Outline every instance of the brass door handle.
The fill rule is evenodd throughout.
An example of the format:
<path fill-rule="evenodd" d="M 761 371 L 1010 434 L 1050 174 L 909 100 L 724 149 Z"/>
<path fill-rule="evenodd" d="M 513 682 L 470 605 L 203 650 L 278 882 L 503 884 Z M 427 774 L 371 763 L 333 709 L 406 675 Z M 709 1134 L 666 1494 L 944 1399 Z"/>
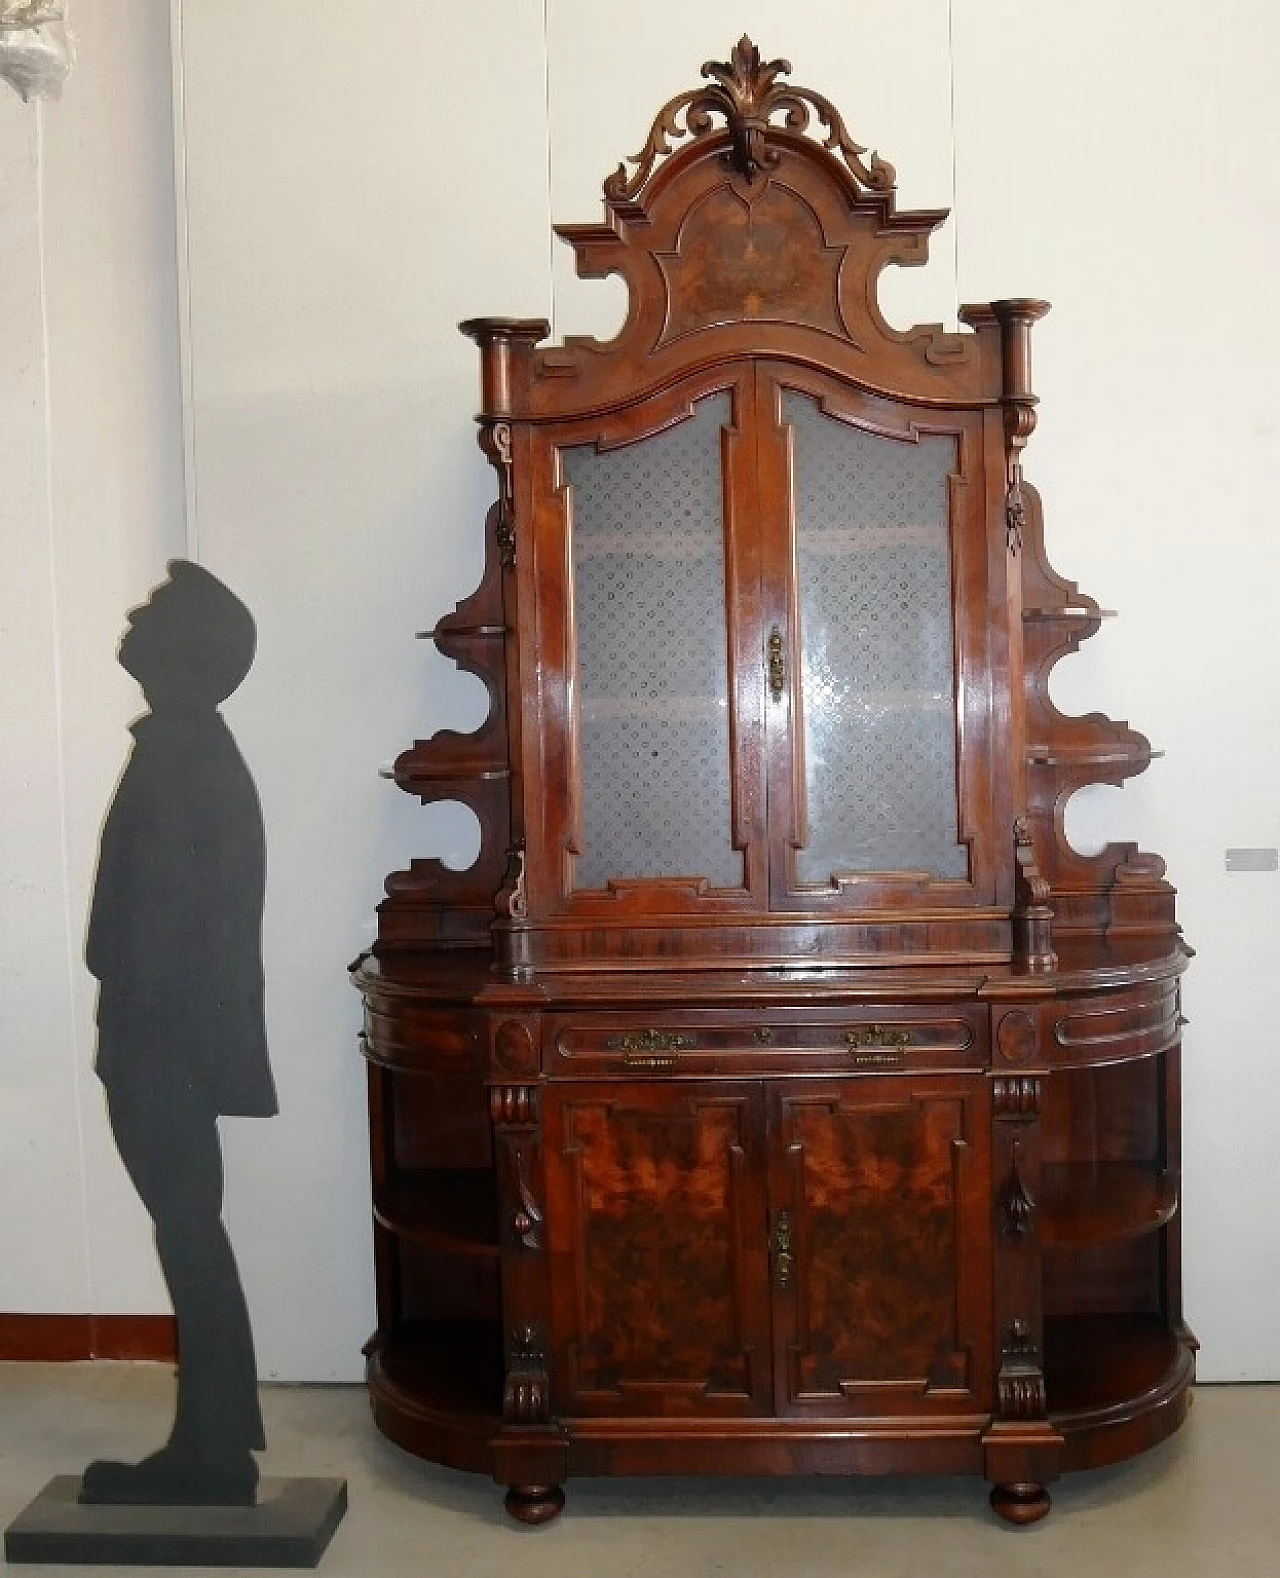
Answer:
<path fill-rule="evenodd" d="M 771 1246 L 774 1280 L 778 1289 L 785 1290 L 790 1284 L 794 1261 L 792 1249 L 792 1224 L 790 1211 L 782 1210 L 775 1215 Z"/>
<path fill-rule="evenodd" d="M 786 680 L 785 652 L 783 634 L 776 624 L 769 634 L 767 645 L 767 663 L 770 693 L 775 702 L 781 702 L 784 693 Z"/>

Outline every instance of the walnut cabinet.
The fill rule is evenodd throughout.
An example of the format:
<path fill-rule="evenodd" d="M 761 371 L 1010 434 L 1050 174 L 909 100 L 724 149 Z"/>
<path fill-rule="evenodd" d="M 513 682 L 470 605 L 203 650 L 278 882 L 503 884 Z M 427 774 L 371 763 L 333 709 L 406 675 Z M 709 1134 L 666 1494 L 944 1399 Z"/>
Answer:
<path fill-rule="evenodd" d="M 983 1473 L 997 1513 L 1017 1523 L 1043 1516 L 1054 1477 L 1137 1453 L 1179 1425 L 1189 1403 L 1194 1348 L 1180 1305 L 1179 979 L 1187 960 L 1162 862 L 1125 844 L 1082 856 L 1065 842 L 1062 810 L 1075 790 L 1141 772 L 1154 754 L 1144 736 L 1099 714 L 1065 717 L 1048 698 L 1049 669 L 1101 625 L 1103 610 L 1048 567 L 1038 497 L 1021 470 L 1035 418 L 1029 340 L 1047 304 L 1027 298 L 963 308 L 961 331 L 891 329 L 875 298 L 882 268 L 920 263 L 942 213 L 897 211 L 892 167 L 854 142 L 835 107 L 744 41 L 661 111 L 641 152 L 606 180 L 604 222 L 560 228 L 583 275 L 621 274 L 631 306 L 616 339 L 548 345 L 546 323 L 487 317 L 461 325 L 480 349 L 480 441 L 497 474 L 481 587 L 427 635 L 489 689 L 490 715 L 474 734 L 437 733 L 396 760 L 396 782 L 424 800 L 461 800 L 481 821 L 481 853 L 468 872 L 422 860 L 388 878 L 376 947 L 353 968 L 366 1008 L 379 1325 L 367 1351 L 374 1414 L 386 1433 L 427 1458 L 495 1475 L 521 1521 L 555 1517 L 572 1473 Z"/>

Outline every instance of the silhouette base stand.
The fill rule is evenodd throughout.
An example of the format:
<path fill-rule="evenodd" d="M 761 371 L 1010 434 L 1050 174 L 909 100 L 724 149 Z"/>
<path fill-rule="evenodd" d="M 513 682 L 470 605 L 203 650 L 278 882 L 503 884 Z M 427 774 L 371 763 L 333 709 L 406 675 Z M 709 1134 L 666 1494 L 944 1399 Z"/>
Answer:
<path fill-rule="evenodd" d="M 303 1568 L 317 1565 L 347 1508 L 346 1484 L 341 1478 L 261 1479 L 254 1506 L 165 1506 L 86 1504 L 78 1500 L 81 1480 L 76 1476 L 56 1476 L 5 1532 L 5 1556 L 8 1563 Z"/>

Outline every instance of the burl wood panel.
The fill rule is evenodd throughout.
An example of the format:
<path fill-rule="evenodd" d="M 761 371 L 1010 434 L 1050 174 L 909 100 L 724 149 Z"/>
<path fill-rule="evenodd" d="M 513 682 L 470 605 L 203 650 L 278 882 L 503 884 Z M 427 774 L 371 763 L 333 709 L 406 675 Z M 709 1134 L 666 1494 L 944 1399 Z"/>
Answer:
<path fill-rule="evenodd" d="M 692 210 L 681 228 L 676 256 L 656 256 L 669 290 L 667 319 L 660 344 L 705 326 L 746 318 L 799 322 L 847 338 L 847 330 L 838 313 L 838 276 L 844 248 L 827 246 L 816 213 L 799 195 L 777 181 L 752 201 L 728 184 L 712 190 Z"/>
<path fill-rule="evenodd" d="M 791 1211 L 794 1274 L 781 1279 L 775 1254 L 777 1402 L 782 1411 L 867 1412 L 953 1403 L 972 1408 L 986 1368 L 977 1351 L 989 1308 L 980 1243 L 984 1232 L 985 1135 L 977 1132 L 973 1108 L 985 1109 L 983 1082 L 955 1080 L 926 1085 L 888 1077 L 814 1088 L 777 1088 L 779 1164 L 775 1169 L 774 1213 Z"/>
<path fill-rule="evenodd" d="M 547 1099 L 547 1118 L 554 1327 L 562 1412 L 646 1413 L 754 1412 L 767 1408 L 768 1329 L 765 1323 L 763 1166 L 760 1087 L 751 1084 L 738 1087 L 687 1086 L 666 1088 L 577 1087 Z"/>

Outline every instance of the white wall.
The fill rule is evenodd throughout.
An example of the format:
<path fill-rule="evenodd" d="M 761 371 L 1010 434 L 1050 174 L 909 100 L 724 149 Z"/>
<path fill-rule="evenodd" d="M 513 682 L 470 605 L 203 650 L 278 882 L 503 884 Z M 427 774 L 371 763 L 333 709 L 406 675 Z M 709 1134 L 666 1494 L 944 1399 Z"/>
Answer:
<path fill-rule="evenodd" d="M 383 873 L 419 854 L 469 859 L 467 816 L 420 809 L 375 774 L 410 739 L 477 720 L 478 686 L 411 637 L 473 588 L 490 477 L 474 446 L 475 351 L 453 328 L 467 314 L 553 315 L 557 333 L 608 328 L 619 298 L 550 259 L 549 221 L 595 219 L 603 174 L 642 144 L 653 111 L 746 30 L 843 109 L 851 132 L 897 164 L 903 205 L 955 207 L 930 267 L 886 282 L 892 320 L 951 318 L 957 301 L 1045 294 L 1056 306 L 1035 337 L 1041 421 L 1027 464 L 1044 493 L 1055 565 L 1122 616 L 1058 673 L 1061 703 L 1127 716 L 1169 754 L 1123 792 L 1084 797 L 1072 824 L 1082 841 L 1129 835 L 1167 856 L 1198 958 L 1187 988 L 1187 1304 L 1208 1378 L 1280 1376 L 1280 1336 L 1268 1320 L 1280 1264 L 1275 1095 L 1266 983 L 1280 928 L 1280 878 L 1223 875 L 1226 845 L 1280 843 L 1277 659 L 1263 601 L 1278 554 L 1267 534 L 1280 475 L 1268 261 L 1280 240 L 1268 63 L 1280 52 L 1280 15 L 1258 1 L 1034 7 L 1008 0 L 709 0 L 648 31 L 600 0 L 524 1 L 446 7 L 388 0 L 360 16 L 333 0 L 178 0 L 184 92 L 191 532 L 201 558 L 243 596 L 259 620 L 259 661 L 226 712 L 258 781 L 268 827 L 267 1006 L 282 1116 L 228 1125 L 229 1207 L 266 1372 L 288 1378 L 354 1378 L 371 1311 L 363 1094 L 345 964 L 364 942 Z M 164 0 L 86 1 L 76 14 L 81 58 L 61 103 L 36 110 L 0 100 L 0 260 L 7 288 L 1 316 L 0 446 L 5 739 L 21 741 L 0 766 L 9 841 L 2 870 L 6 1076 L 0 1096 L 0 1309 L 162 1309 L 145 1226 L 111 1153 L 91 1075 L 91 991 L 78 957 L 95 840 L 137 700 L 110 660 L 120 619 L 185 540 Z"/>
<path fill-rule="evenodd" d="M 135 688 L 113 662 L 124 612 L 143 597 L 184 541 L 167 13 L 162 0 L 113 0 L 112 7 L 85 5 L 76 18 L 84 68 L 71 75 L 60 104 L 25 106 L 5 87 L 0 92 L 0 509 L 5 573 L 0 579 L 0 664 L 4 751 L 0 758 L 3 990 L 0 996 L 0 1308 L 9 1311 L 137 1311 L 165 1307 L 146 1222 L 114 1154 L 92 1065 L 93 984 L 80 959 L 100 822 L 129 742 L 124 725 L 142 710 Z"/>

